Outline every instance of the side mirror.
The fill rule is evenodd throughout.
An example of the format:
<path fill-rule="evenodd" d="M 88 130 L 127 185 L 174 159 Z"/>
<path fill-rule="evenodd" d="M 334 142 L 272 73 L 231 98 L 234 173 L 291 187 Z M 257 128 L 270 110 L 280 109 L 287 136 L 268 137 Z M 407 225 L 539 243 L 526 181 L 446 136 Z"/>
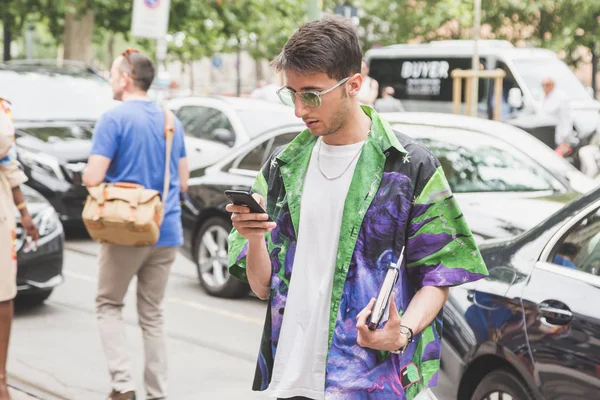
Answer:
<path fill-rule="evenodd" d="M 510 89 L 508 93 L 508 97 L 507 101 L 510 106 L 517 109 L 521 108 L 523 105 L 523 98 L 521 90 L 515 87 Z"/>
<path fill-rule="evenodd" d="M 233 147 L 235 143 L 235 135 L 230 130 L 223 128 L 218 128 L 213 131 L 211 135 L 212 139 L 225 144 L 230 147 Z"/>

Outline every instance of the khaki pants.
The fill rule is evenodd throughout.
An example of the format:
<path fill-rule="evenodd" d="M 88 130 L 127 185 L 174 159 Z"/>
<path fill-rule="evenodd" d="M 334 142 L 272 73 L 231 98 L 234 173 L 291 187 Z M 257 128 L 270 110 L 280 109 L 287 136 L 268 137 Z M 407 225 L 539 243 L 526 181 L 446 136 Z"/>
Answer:
<path fill-rule="evenodd" d="M 143 334 L 145 362 L 144 377 L 147 399 L 163 399 L 167 397 L 166 383 L 167 379 L 167 362 L 162 303 L 164 296 L 170 270 L 176 255 L 177 247 L 130 247 L 108 244 L 102 244 L 99 260 L 98 294 L 96 300 L 96 309 L 101 339 L 107 359 L 113 389 L 122 393 L 136 389 L 130 373 L 131 369 L 130 350 L 127 342 L 125 325 L 122 315 L 123 301 L 132 277 L 137 276 L 137 307 L 139 322 Z"/>

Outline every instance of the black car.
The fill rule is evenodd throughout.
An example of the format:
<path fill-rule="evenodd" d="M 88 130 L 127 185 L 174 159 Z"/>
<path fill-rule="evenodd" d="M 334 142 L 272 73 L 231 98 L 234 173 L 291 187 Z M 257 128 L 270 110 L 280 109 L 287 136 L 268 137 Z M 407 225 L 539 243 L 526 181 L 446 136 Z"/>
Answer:
<path fill-rule="evenodd" d="M 526 133 L 511 127 L 505 131 L 503 139 L 489 127 L 497 130 L 505 125 L 488 121 L 491 125 L 480 126 L 475 118 L 440 114 L 404 113 L 393 118 L 393 127 L 426 144 L 440 160 L 452 189 L 464 213 L 477 240 L 518 235 L 546 218 L 561 207 L 561 201 L 579 196 L 575 182 L 587 189 L 595 184 L 555 154 L 543 144 Z M 247 292 L 248 286 L 229 276 L 227 268 L 227 239 L 231 226 L 229 215 L 224 209 L 228 201 L 222 192 L 227 189 L 249 190 L 259 169 L 274 149 L 289 142 L 303 129 L 304 125 L 295 125 L 274 130 L 259 136 L 207 169 L 204 176 L 189 180 L 190 201 L 183 207 L 184 253 L 197 263 L 200 282 L 209 294 L 227 297 L 241 296 Z M 529 138 L 527 153 L 514 146 L 523 136 Z"/>
<path fill-rule="evenodd" d="M 225 207 L 228 202 L 224 194 L 225 189 L 233 189 L 250 190 L 258 171 L 273 149 L 288 143 L 303 129 L 303 125 L 293 125 L 276 129 L 265 133 L 234 151 L 217 163 L 206 170 L 203 176 L 189 179 L 189 199 L 182 203 L 182 217 L 184 236 L 183 253 L 196 263 L 200 282 L 209 294 L 222 297 L 238 297 L 248 293 L 248 285 L 228 275 L 228 236 L 232 226 Z"/>
<path fill-rule="evenodd" d="M 510 399 L 529 400 L 596 399 L 600 397 L 600 309 L 594 301 L 600 297 L 600 187 L 570 203 L 536 227 L 515 238 L 502 241 L 498 240 L 482 245 L 481 250 L 489 271 L 489 278 L 451 289 L 449 299 L 444 311 L 442 368 L 450 383 L 434 390 L 440 400 L 451 399 L 467 400 Z"/>
<path fill-rule="evenodd" d="M 114 105 L 110 84 L 91 69 L 75 64 L 67 63 L 59 67 L 45 63 L 12 63 L 7 65 L 0 65 L 0 94 L 11 101 L 17 137 L 16 141 L 18 158 L 29 178 L 28 184 L 49 200 L 59 214 L 61 221 L 66 224 L 73 222 L 81 226 L 81 213 L 87 192 L 81 183 L 81 173 L 85 167 L 91 146 L 91 136 L 94 123 L 101 114 Z"/>
<path fill-rule="evenodd" d="M 17 217 L 16 243 L 17 251 L 17 287 L 18 291 L 17 302 L 32 305 L 41 304 L 49 297 L 55 287 L 63 282 L 62 270 L 63 266 L 64 234 L 62 225 L 55 210 L 39 193 L 25 185 L 21 186 L 30 213 L 38 229 L 40 237 L 36 248 L 26 241 L 26 234 L 20 223 L 18 212 Z"/>

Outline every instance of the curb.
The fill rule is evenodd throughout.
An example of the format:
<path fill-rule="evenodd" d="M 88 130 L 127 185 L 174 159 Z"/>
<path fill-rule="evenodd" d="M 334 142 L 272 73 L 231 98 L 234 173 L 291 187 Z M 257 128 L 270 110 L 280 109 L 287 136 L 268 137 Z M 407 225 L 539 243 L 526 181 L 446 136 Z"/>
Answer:
<path fill-rule="evenodd" d="M 11 375 L 8 375 L 8 386 L 13 389 L 19 392 L 29 395 L 35 399 L 44 400 L 72 400 L 59 394 L 39 387 L 36 385 Z"/>

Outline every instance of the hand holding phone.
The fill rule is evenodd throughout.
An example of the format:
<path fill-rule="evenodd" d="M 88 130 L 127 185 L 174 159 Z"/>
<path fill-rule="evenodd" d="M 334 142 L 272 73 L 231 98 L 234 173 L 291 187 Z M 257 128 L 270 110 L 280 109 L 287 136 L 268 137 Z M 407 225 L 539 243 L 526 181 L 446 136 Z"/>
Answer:
<path fill-rule="evenodd" d="M 260 237 L 264 239 L 264 234 L 273 230 L 277 226 L 268 215 L 264 209 L 264 201 L 261 196 L 256 194 L 252 195 L 248 192 L 232 190 L 225 190 L 225 196 L 233 203 L 226 206 L 226 210 L 232 213 L 232 218 L 233 225 L 244 238 L 249 239 Z"/>

